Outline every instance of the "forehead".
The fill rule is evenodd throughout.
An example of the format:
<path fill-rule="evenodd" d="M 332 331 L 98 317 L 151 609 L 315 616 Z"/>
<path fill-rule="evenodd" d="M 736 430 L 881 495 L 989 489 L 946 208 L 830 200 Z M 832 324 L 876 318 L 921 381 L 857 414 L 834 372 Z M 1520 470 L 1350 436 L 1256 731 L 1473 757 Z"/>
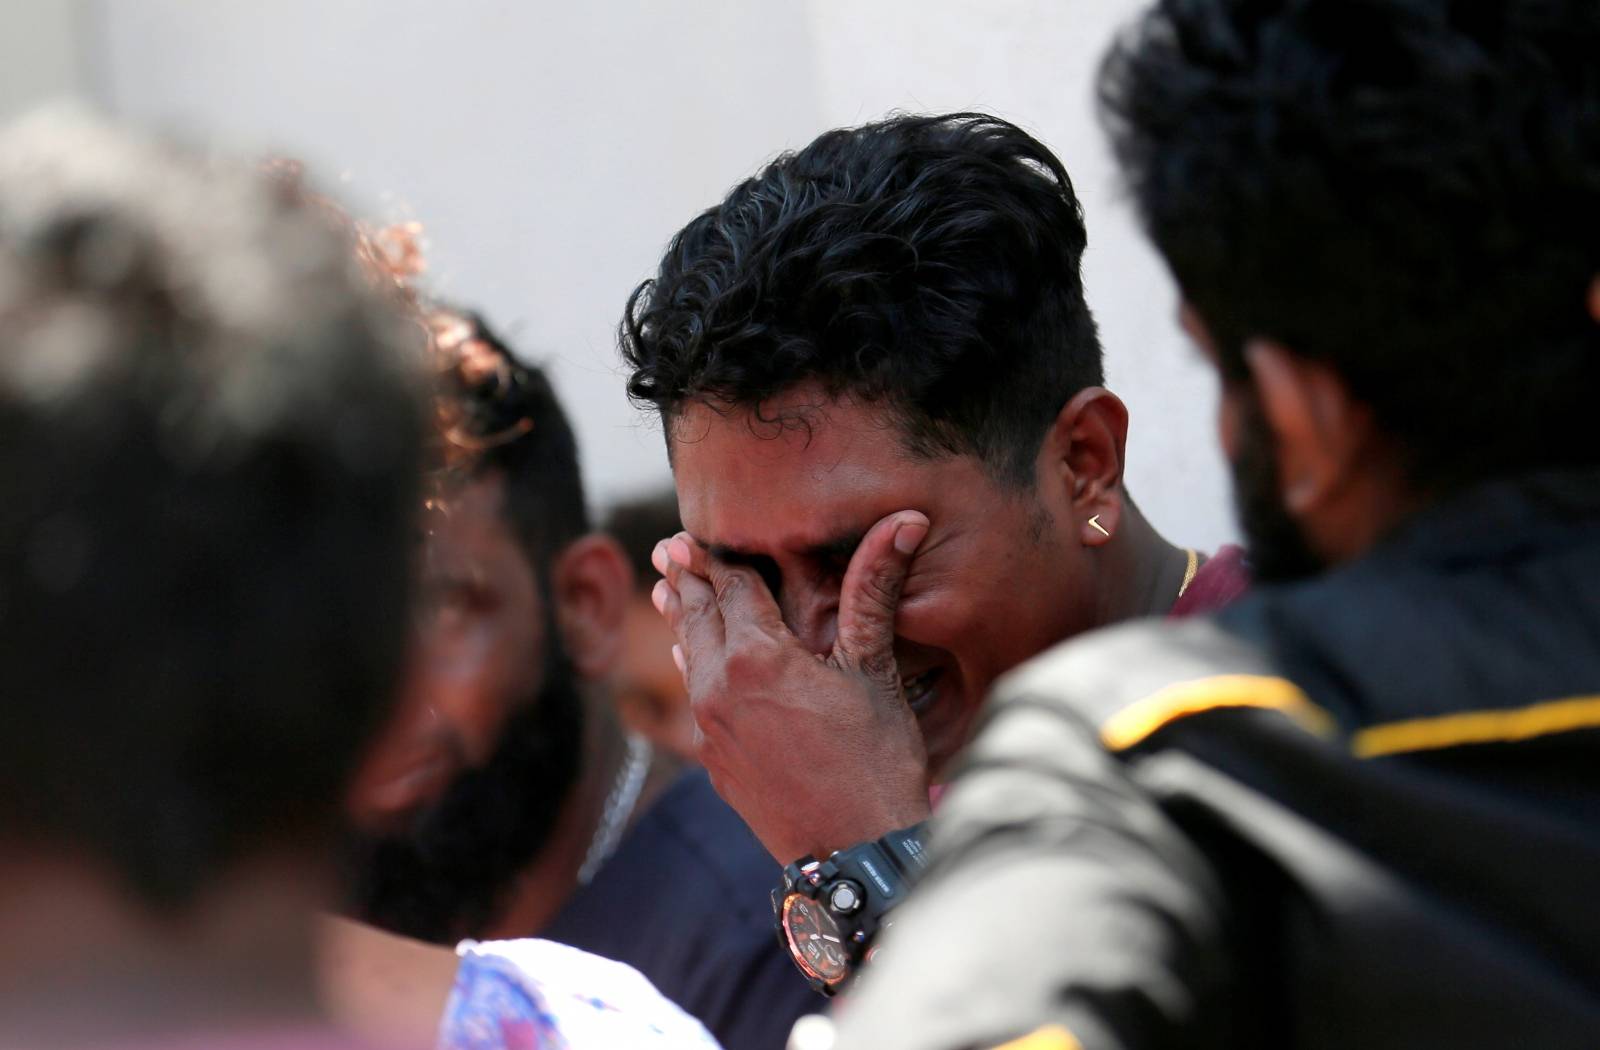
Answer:
<path fill-rule="evenodd" d="M 424 518 L 424 543 L 427 567 L 434 570 L 474 576 L 492 574 L 510 565 L 532 572 L 506 513 L 504 478 L 498 473 L 487 473 L 449 484 L 427 502 Z"/>
<path fill-rule="evenodd" d="M 671 439 L 674 471 L 685 528 L 703 543 L 751 553 L 796 552 L 861 532 L 885 515 L 901 509 L 928 509 L 941 481 L 968 456 L 929 460 L 906 451 L 900 427 L 886 410 L 844 398 L 830 399 L 815 389 L 802 387 L 774 398 L 757 411 L 695 403 L 684 408 L 671 424 Z"/>

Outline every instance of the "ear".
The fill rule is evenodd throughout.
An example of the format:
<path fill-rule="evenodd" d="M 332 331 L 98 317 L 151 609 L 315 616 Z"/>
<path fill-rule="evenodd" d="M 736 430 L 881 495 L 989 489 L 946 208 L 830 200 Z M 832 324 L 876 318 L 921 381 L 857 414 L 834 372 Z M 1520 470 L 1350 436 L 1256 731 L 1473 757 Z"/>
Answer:
<path fill-rule="evenodd" d="M 1118 397 L 1100 386 L 1082 390 L 1061 408 L 1045 440 L 1046 469 L 1051 471 L 1063 501 L 1067 504 L 1083 545 L 1100 546 L 1116 534 L 1124 504 L 1123 481 L 1128 420 L 1127 408 Z"/>
<path fill-rule="evenodd" d="M 1299 518 L 1326 505 L 1350 481 L 1360 473 L 1360 450 L 1371 439 L 1373 422 L 1369 408 L 1353 398 L 1344 380 L 1331 367 L 1296 355 L 1282 345 L 1269 341 L 1252 341 L 1243 351 L 1264 421 L 1273 434 L 1284 507 Z"/>
<path fill-rule="evenodd" d="M 623 638 L 623 626 L 627 602 L 633 590 L 632 568 L 617 542 L 607 535 L 592 532 L 567 545 L 552 566 L 552 594 L 556 607 L 556 621 L 574 668 L 585 680 L 597 680 L 609 674 L 619 659 Z"/>
<path fill-rule="evenodd" d="M 1589 287 L 1587 299 L 1588 308 L 1591 316 L 1596 323 L 1600 325 L 1600 275 L 1597 275 L 1592 281 Z"/>

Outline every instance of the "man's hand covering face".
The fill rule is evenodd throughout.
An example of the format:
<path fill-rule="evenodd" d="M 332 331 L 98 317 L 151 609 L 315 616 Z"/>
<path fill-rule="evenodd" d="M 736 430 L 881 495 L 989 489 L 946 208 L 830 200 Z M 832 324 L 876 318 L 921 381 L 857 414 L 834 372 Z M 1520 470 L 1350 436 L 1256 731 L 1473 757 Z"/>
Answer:
<path fill-rule="evenodd" d="M 909 565 L 930 524 L 916 511 L 901 511 L 877 521 L 853 553 L 840 588 L 836 641 L 828 654 L 811 653 L 788 628 L 772 595 L 756 570 L 716 559 L 684 532 L 659 544 L 652 560 L 666 578 L 657 585 L 652 598 L 673 629 L 697 727 L 698 754 L 718 792 L 744 819 L 780 864 L 808 854 L 823 858 L 833 851 L 917 823 L 929 815 L 927 756 L 917 721 L 905 698 L 893 651 L 896 610 Z"/>

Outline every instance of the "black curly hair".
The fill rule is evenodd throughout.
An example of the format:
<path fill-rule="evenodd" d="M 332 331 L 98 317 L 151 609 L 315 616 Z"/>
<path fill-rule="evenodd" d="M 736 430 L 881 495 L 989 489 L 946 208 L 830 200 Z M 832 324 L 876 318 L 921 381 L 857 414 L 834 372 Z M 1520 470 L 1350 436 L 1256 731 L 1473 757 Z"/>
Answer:
<path fill-rule="evenodd" d="M 1585 302 L 1600 256 L 1600 3 L 1576 0 L 1161 0 L 1114 46 L 1102 70 L 1100 92 L 1105 121 L 1146 227 L 1216 341 L 1226 375 L 1241 378 L 1245 341 L 1263 336 L 1335 366 L 1401 450 L 1418 486 L 1439 490 L 1531 467 L 1600 462 L 1600 430 L 1591 421 L 1600 380 L 1600 328 Z"/>
<path fill-rule="evenodd" d="M 1078 201 L 1063 165 L 1043 144 L 1010 122 L 976 112 L 934 116 L 899 115 L 864 126 L 827 132 L 804 148 L 776 159 L 675 235 L 654 278 L 641 284 L 629 299 L 620 334 L 633 399 L 654 407 L 667 422 L 689 401 L 761 411 L 766 399 L 806 381 L 819 382 L 830 396 L 845 394 L 884 404 L 897 416 L 908 450 L 923 456 L 976 454 L 999 480 L 1031 486 L 1037 453 L 1050 421 L 1077 391 L 1104 381 L 1095 323 L 1084 301 L 1079 263 L 1087 240 Z"/>

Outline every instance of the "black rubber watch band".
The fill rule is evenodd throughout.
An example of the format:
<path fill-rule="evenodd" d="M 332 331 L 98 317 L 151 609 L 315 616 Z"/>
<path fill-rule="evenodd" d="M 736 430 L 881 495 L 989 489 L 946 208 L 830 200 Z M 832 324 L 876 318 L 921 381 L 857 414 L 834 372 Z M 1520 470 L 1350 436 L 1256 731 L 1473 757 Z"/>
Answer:
<path fill-rule="evenodd" d="M 871 953 L 876 936 L 887 923 L 886 915 L 906 897 L 928 863 L 922 837 L 924 825 L 919 824 L 832 853 L 825 861 L 808 856 L 786 866 L 781 885 L 772 895 L 779 939 L 813 987 L 827 995 L 836 994 Z M 819 937 L 831 943 L 820 946 Z"/>

